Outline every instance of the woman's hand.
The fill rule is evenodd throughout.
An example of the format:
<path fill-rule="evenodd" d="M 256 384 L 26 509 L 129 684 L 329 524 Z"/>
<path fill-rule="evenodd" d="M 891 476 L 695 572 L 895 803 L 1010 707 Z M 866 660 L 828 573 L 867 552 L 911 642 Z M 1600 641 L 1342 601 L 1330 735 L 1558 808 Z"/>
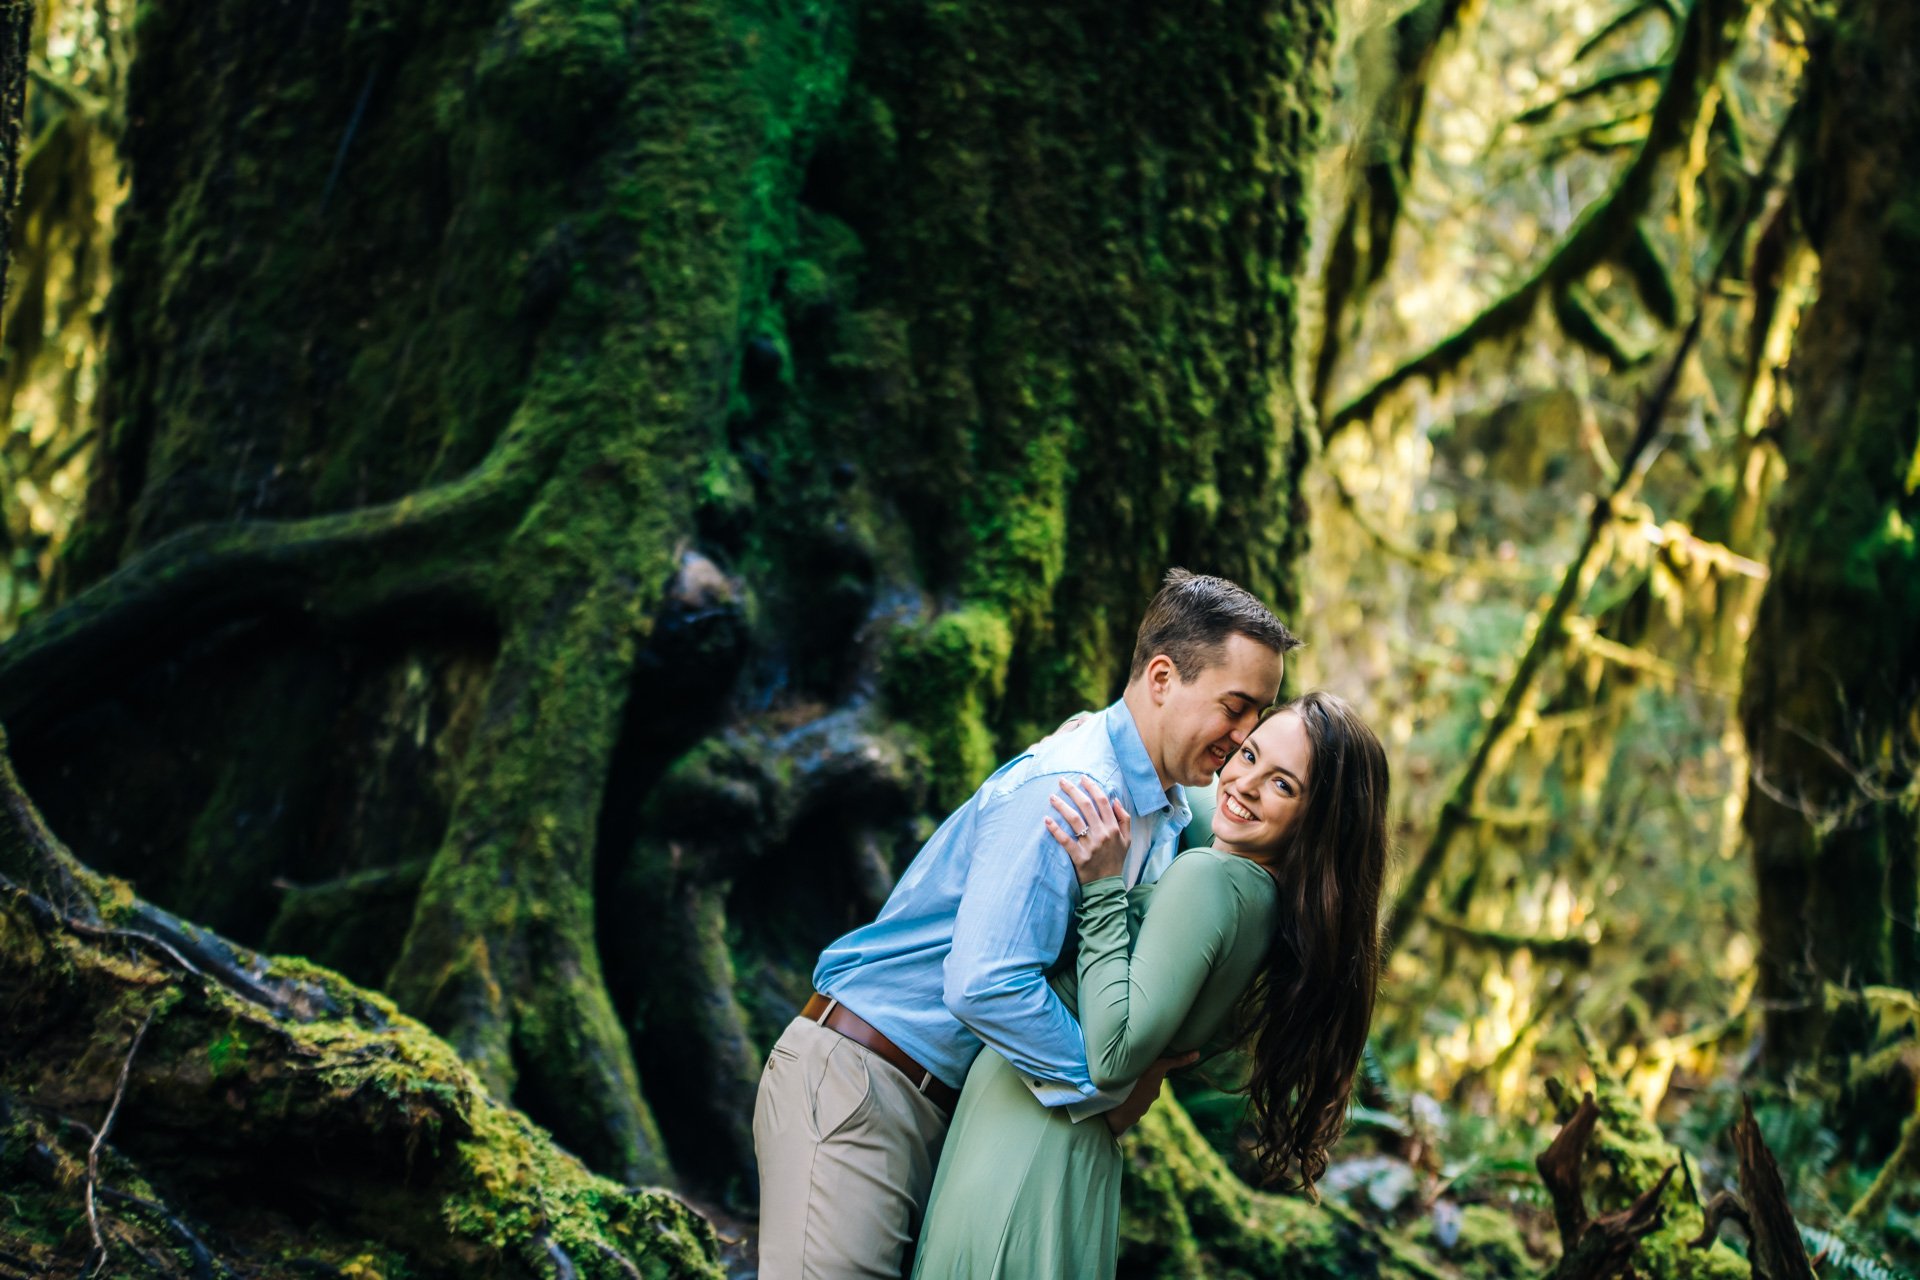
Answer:
<path fill-rule="evenodd" d="M 1083 775 L 1079 784 L 1064 779 L 1059 785 L 1072 804 L 1055 795 L 1049 800 L 1061 818 L 1046 817 L 1046 828 L 1068 853 L 1081 884 L 1121 874 L 1131 838 L 1130 817 L 1122 805 L 1110 800 L 1104 791 Z"/>

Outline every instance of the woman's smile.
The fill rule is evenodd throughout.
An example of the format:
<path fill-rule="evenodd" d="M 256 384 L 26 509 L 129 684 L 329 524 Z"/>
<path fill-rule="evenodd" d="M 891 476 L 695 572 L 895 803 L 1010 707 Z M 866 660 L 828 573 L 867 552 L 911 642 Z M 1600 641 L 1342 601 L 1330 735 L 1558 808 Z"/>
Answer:
<path fill-rule="evenodd" d="M 1265 861 L 1273 857 L 1300 814 L 1311 754 L 1305 726 L 1298 713 L 1286 708 L 1266 719 L 1238 747 L 1219 774 L 1218 799 L 1214 815 L 1216 846 Z"/>

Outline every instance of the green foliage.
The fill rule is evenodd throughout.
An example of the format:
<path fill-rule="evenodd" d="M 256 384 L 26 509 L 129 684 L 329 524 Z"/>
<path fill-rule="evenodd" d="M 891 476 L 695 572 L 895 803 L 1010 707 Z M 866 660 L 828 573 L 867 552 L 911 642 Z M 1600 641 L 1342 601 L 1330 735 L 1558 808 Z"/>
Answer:
<path fill-rule="evenodd" d="M 1829 1277 L 1845 1276 L 1855 1280 L 1912 1280 L 1910 1273 L 1893 1266 L 1855 1238 L 1802 1223 L 1798 1224 L 1801 1237 L 1809 1255 L 1820 1259 L 1823 1274 Z"/>

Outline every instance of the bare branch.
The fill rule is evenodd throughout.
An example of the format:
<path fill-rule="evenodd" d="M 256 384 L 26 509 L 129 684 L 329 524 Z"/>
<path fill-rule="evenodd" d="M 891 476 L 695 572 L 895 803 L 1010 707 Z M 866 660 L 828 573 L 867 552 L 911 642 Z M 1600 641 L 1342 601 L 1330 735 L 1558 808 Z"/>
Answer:
<path fill-rule="evenodd" d="M 1466 943 L 1505 953 L 1527 951 L 1542 959 L 1563 959 L 1583 965 L 1591 961 L 1595 943 L 1583 936 L 1545 937 L 1513 933 L 1471 925 L 1445 913 L 1430 910 L 1423 914 L 1427 920 L 1450 935 Z"/>
<path fill-rule="evenodd" d="M 85 1204 L 95 1251 L 86 1269 L 87 1274 L 95 1273 L 107 1262 L 109 1251 L 100 1226 L 96 1203 L 99 1152 L 109 1136 L 123 1098 L 128 1078 L 135 1057 L 154 1016 L 154 1011 L 149 1009 L 135 1033 L 120 1070 L 110 1104 L 103 1121 L 94 1135 L 88 1154 L 85 1193 Z"/>
<path fill-rule="evenodd" d="M 1733 1125 L 1731 1135 L 1739 1160 L 1739 1180 L 1746 1213 L 1756 1274 L 1764 1274 L 1771 1280 L 1814 1280 L 1814 1274 L 1790 1209 L 1776 1163 L 1762 1137 L 1753 1116 L 1750 1098 L 1743 1096 L 1742 1118 Z"/>

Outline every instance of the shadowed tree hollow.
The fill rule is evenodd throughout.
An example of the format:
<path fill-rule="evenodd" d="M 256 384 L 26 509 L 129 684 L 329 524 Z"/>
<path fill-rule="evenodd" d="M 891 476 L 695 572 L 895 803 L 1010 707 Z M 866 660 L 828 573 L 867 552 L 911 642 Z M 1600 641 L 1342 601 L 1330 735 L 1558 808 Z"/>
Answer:
<path fill-rule="evenodd" d="M 0 651 L 0 708 L 26 788 L 80 859 L 242 944 L 310 957 L 390 996 L 449 1040 L 484 1080 L 602 1172 L 751 1201 L 749 1114 L 761 1054 L 802 996 L 816 948 L 875 909 L 935 815 L 1032 733 L 1118 689 L 1139 610 L 1169 563 L 1229 575 L 1289 612 L 1291 562 L 1304 536 L 1295 483 L 1307 448 L 1290 385 L 1309 158 L 1331 36 L 1326 0 L 1200 6 L 496 0 L 272 6 L 220 1 L 143 8 L 135 35 L 100 460 L 54 607 Z"/>

